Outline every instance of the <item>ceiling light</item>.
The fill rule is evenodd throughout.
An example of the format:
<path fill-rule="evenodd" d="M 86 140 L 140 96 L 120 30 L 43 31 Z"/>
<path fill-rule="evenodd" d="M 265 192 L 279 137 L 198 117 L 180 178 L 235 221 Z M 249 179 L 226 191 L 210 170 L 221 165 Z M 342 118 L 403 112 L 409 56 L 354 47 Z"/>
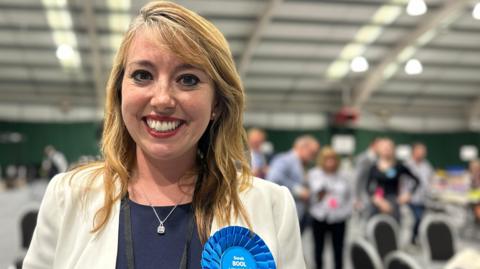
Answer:
<path fill-rule="evenodd" d="M 397 61 L 402 63 L 407 61 L 408 59 L 412 58 L 412 56 L 416 53 L 417 49 L 417 48 L 412 46 L 408 46 L 401 51 L 397 57 Z"/>
<path fill-rule="evenodd" d="M 405 68 L 405 72 L 409 75 L 416 75 L 422 73 L 423 69 L 423 67 L 421 63 L 418 59 L 411 59 L 406 63 Z"/>
<path fill-rule="evenodd" d="M 352 71 L 355 72 L 364 72 L 368 70 L 369 66 L 368 62 L 365 57 L 359 56 L 357 57 L 355 57 L 351 62 L 350 66 Z"/>
<path fill-rule="evenodd" d="M 72 47 L 68 45 L 64 44 L 60 44 L 62 45 L 59 45 L 56 51 L 56 54 L 57 58 L 63 61 L 72 59 L 74 55 L 74 51 Z"/>
<path fill-rule="evenodd" d="M 350 60 L 356 57 L 364 54 L 368 44 L 375 42 L 384 30 L 386 25 L 393 23 L 402 12 L 402 7 L 406 4 L 408 0 L 387 0 L 386 3 L 376 10 L 371 20 L 359 29 L 351 42 L 344 47 L 336 60 L 329 65 L 326 76 L 330 79 L 337 80 L 342 78 L 348 74 L 352 67 L 349 67 Z"/>
<path fill-rule="evenodd" d="M 393 23 L 398 16 L 402 13 L 402 9 L 400 5 L 384 5 L 374 14 L 372 22 L 376 24 L 380 24 L 387 25 Z"/>
<path fill-rule="evenodd" d="M 110 35 L 110 46 L 113 51 L 117 51 L 120 45 L 123 38 L 123 33 L 127 31 L 131 18 L 130 19 L 131 0 L 107 0 L 107 4 L 110 11 L 108 16 L 109 24 L 109 29 L 113 32 Z"/>
<path fill-rule="evenodd" d="M 67 0 L 42 0 L 43 5 L 46 13 L 48 24 L 51 29 L 53 40 L 57 48 L 56 55 L 63 67 L 67 69 L 78 68 L 81 66 L 81 59 L 78 51 L 74 48 L 78 48 L 76 35 L 72 28 L 73 26 L 73 21 L 67 4 Z"/>
<path fill-rule="evenodd" d="M 348 61 L 338 60 L 336 60 L 331 64 L 327 70 L 327 78 L 330 79 L 339 79 L 346 75 L 347 74 L 349 69 Z"/>
<path fill-rule="evenodd" d="M 472 14 L 475 19 L 480 20 L 480 2 L 476 4 L 473 10 Z"/>
<path fill-rule="evenodd" d="M 427 10 L 427 6 L 424 0 L 410 0 L 407 5 L 406 10 L 408 15 L 409 14 L 411 16 L 417 16 L 425 14 Z"/>
<path fill-rule="evenodd" d="M 385 69 L 383 73 L 384 80 L 387 80 L 391 78 L 397 71 L 399 66 L 398 65 L 396 62 L 392 62 L 394 63 L 390 63 Z"/>

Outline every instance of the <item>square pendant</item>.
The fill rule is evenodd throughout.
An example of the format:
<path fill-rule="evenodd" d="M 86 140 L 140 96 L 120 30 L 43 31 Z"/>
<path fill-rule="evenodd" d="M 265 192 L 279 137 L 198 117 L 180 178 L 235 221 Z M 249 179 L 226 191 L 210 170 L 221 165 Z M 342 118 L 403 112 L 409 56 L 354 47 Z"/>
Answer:
<path fill-rule="evenodd" d="M 165 226 L 161 225 L 160 224 L 157 228 L 157 233 L 162 235 L 165 234 Z"/>

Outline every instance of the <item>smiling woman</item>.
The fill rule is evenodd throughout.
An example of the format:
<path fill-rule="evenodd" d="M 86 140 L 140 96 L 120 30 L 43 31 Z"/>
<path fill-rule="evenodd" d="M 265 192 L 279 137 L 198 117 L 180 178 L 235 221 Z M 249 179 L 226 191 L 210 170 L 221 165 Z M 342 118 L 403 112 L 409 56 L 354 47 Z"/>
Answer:
<path fill-rule="evenodd" d="M 40 268 L 209 268 L 206 264 L 213 261 L 201 262 L 203 246 L 210 235 L 226 226 L 244 226 L 261 238 L 266 244 L 261 257 L 274 257 L 268 268 L 305 268 L 294 202 L 287 189 L 251 176 L 245 152 L 245 133 L 243 127 L 244 91 L 225 38 L 212 24 L 193 12 L 170 2 L 159 1 L 147 4 L 131 24 L 118 51 L 108 83 L 102 144 L 103 161 L 87 165 L 57 176 L 50 183 L 39 213 L 38 225 L 23 266 L 27 269 Z M 232 227 L 231 231 L 240 231 Z"/>
<path fill-rule="evenodd" d="M 187 64 L 167 48 L 159 47 L 153 42 L 148 32 L 144 30 L 138 32 L 127 54 L 127 62 L 122 84 L 122 115 L 127 129 L 137 146 L 137 154 L 154 160 L 173 161 L 177 164 L 184 164 L 188 167 L 193 167 L 196 153 L 196 145 L 205 131 L 210 121 L 214 119 L 214 82 L 203 70 Z"/>

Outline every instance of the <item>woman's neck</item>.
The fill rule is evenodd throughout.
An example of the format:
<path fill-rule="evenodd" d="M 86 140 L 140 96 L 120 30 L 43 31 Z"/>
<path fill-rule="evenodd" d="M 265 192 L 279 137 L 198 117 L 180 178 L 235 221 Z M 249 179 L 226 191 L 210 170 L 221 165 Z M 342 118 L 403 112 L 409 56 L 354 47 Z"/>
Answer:
<path fill-rule="evenodd" d="M 337 173 L 337 169 L 335 168 L 323 168 L 324 173 L 328 175 L 335 175 Z"/>
<path fill-rule="evenodd" d="M 166 206 L 186 203 L 192 200 L 196 177 L 195 166 L 195 154 L 190 154 L 193 156 L 183 156 L 177 159 L 165 161 L 152 158 L 137 148 L 137 157 L 134 171 L 129 183 L 129 197 L 137 203 L 158 206 Z"/>
<path fill-rule="evenodd" d="M 395 162 L 396 161 L 392 158 L 388 158 L 385 157 L 381 158 L 380 158 L 378 162 L 378 167 L 379 165 L 380 170 L 384 171 L 387 170 L 393 166 L 394 166 Z"/>

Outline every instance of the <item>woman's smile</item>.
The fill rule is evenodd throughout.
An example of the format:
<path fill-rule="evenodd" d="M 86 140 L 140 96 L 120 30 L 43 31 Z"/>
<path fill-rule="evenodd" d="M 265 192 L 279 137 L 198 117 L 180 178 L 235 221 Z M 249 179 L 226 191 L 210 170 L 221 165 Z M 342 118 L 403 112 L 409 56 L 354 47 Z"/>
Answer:
<path fill-rule="evenodd" d="M 165 117 L 153 115 L 145 116 L 142 120 L 144 121 L 147 132 L 151 135 L 156 138 L 166 138 L 174 136 L 181 131 L 181 129 L 186 123 L 186 121 L 172 117 Z"/>

